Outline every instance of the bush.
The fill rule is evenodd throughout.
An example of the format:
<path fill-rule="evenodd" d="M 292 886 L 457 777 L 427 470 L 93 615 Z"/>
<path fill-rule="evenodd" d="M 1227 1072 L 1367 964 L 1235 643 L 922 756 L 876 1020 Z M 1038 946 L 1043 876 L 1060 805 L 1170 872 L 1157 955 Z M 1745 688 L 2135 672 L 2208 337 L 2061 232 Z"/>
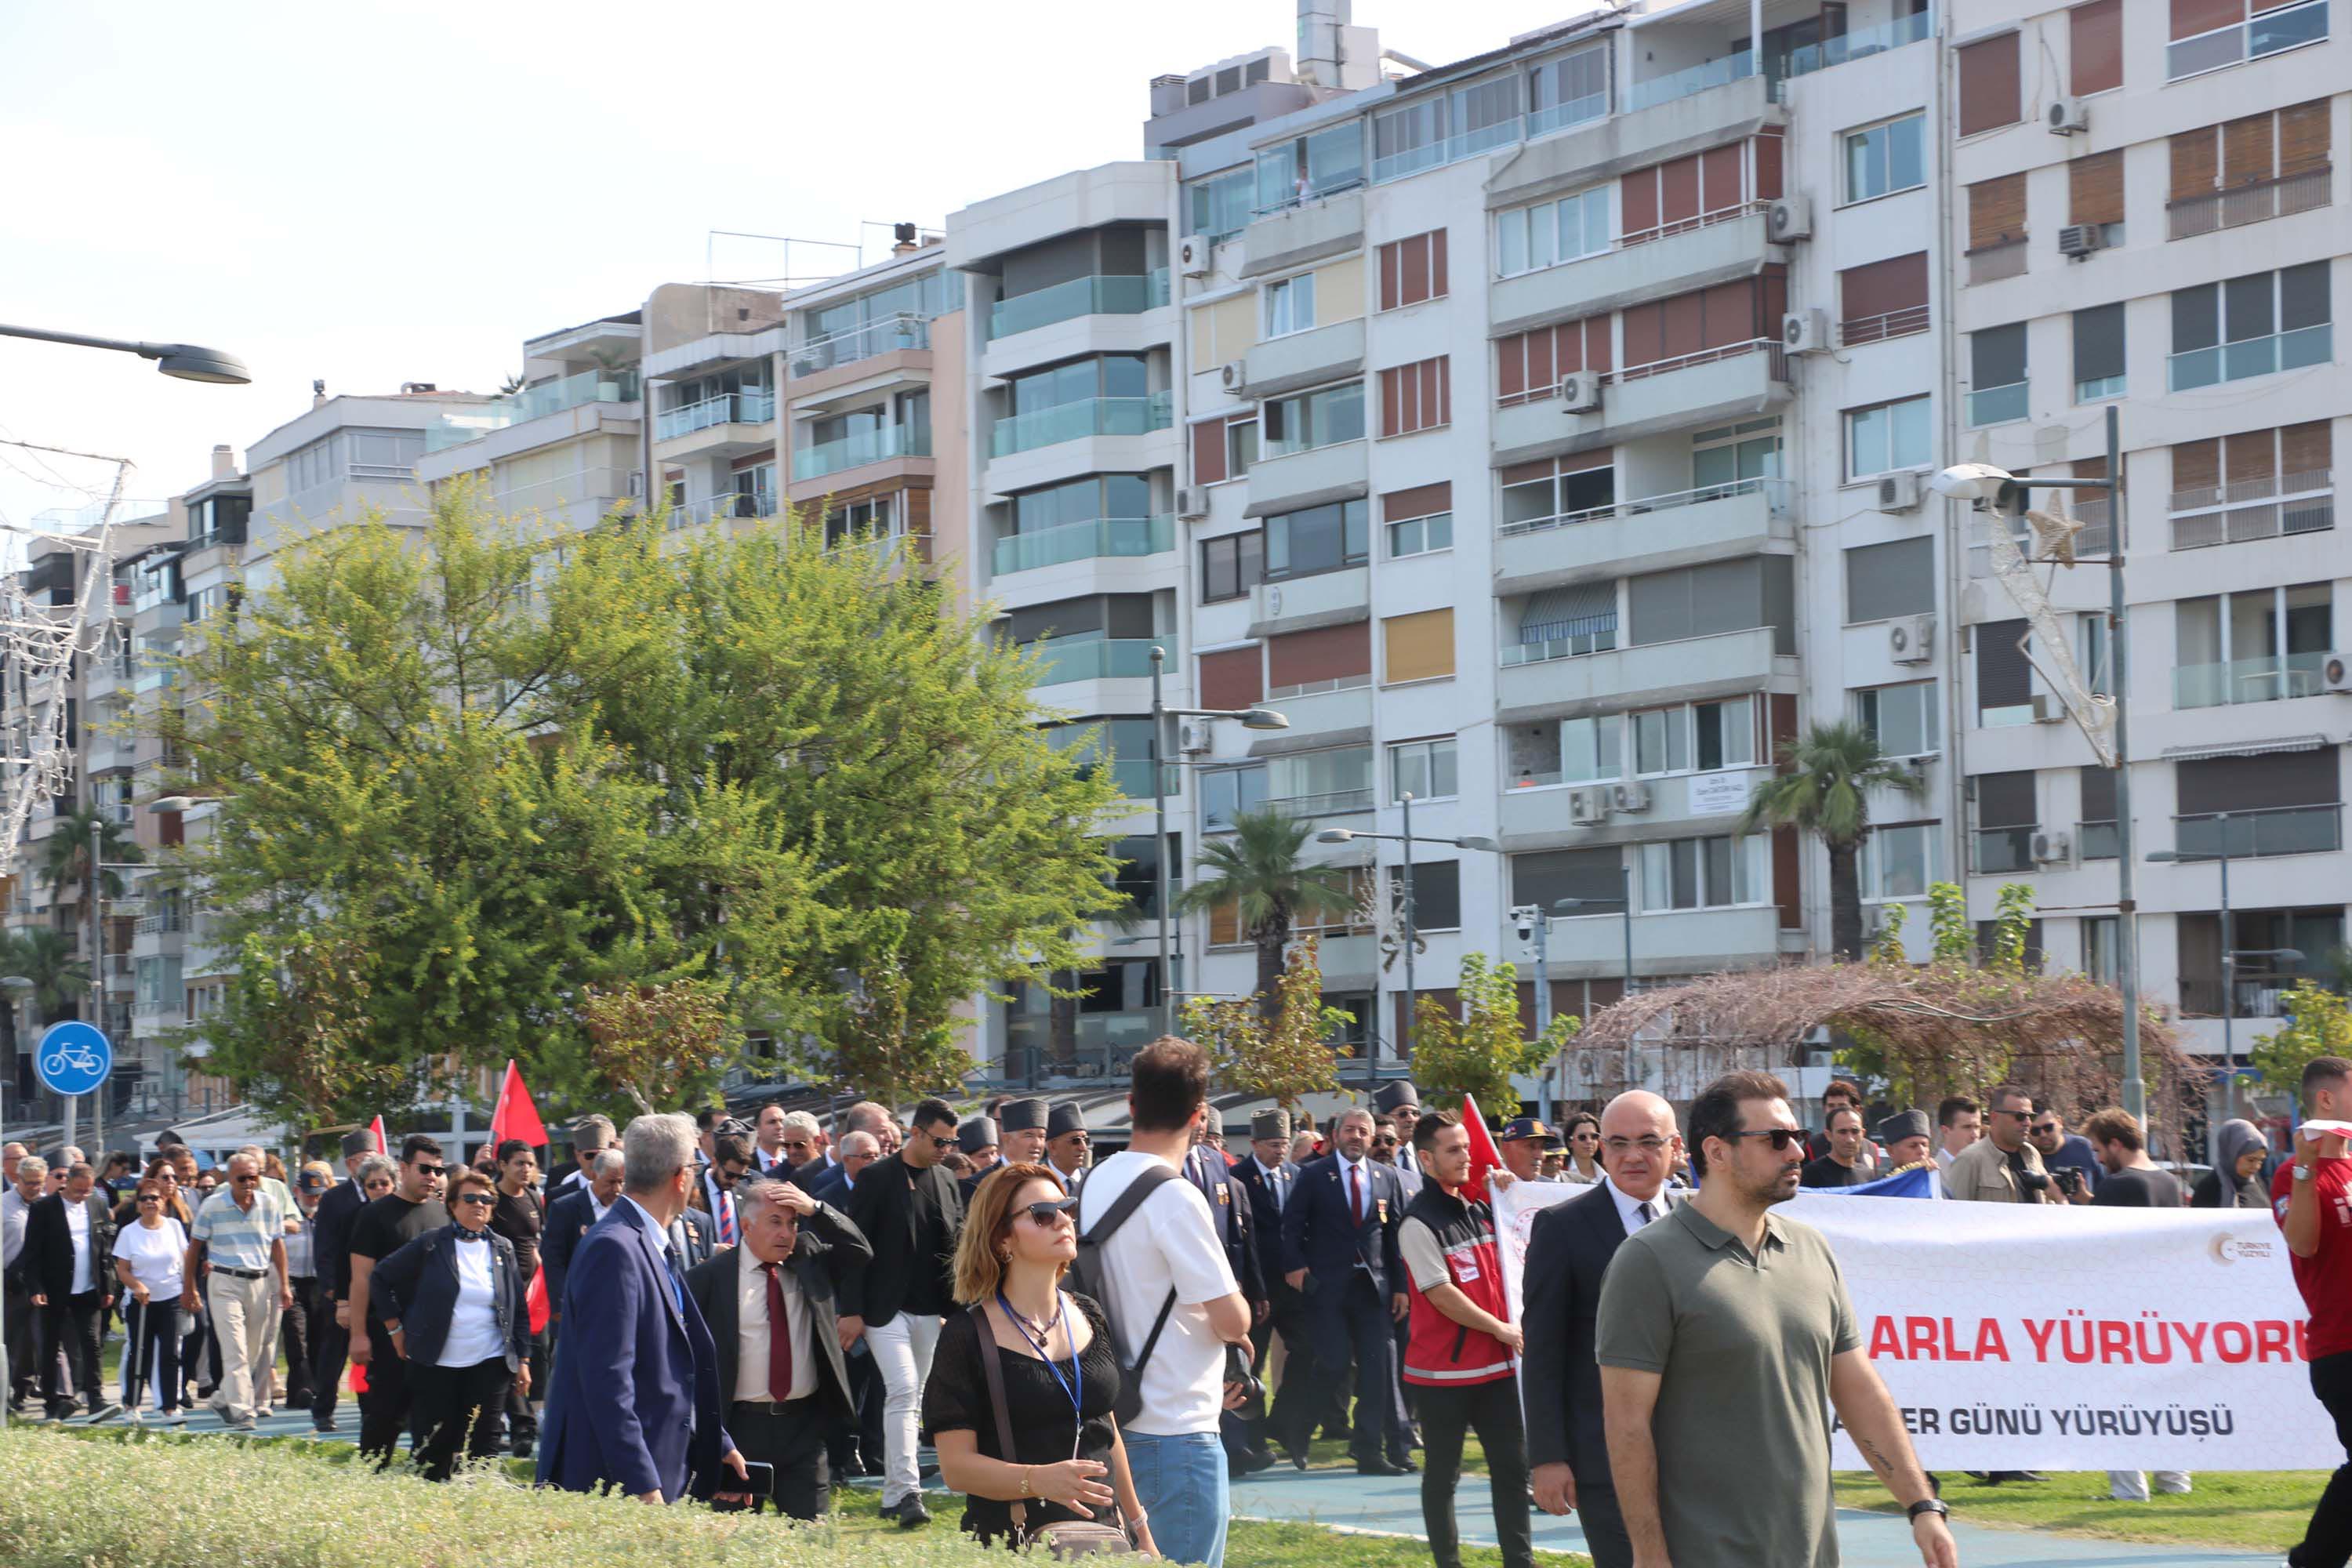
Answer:
<path fill-rule="evenodd" d="M 626 1500 L 530 1489 L 489 1469 L 439 1485 L 340 1461 L 322 1446 L 180 1436 L 123 1430 L 81 1436 L 12 1427 L 0 1435 L 0 1563 L 15 1568 L 481 1568 L 486 1564 L 539 1563 L 729 1564 L 814 1568 L 852 1554 L 845 1531 L 831 1523 L 794 1524 L 769 1516 L 718 1515 L 692 1503 L 656 1510 Z M 857 1532 L 853 1548 L 861 1568 L 974 1568 L 1003 1560 L 977 1547 L 945 1520 L 919 1534 Z"/>

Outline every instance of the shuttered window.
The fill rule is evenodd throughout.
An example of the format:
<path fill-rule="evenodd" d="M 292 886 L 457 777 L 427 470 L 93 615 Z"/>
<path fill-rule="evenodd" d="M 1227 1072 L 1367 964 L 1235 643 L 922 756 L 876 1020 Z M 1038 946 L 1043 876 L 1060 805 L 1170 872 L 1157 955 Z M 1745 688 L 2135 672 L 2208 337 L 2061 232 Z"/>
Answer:
<path fill-rule="evenodd" d="M 1550 851 L 1513 856 L 1510 862 L 1511 900 L 1514 905 L 1534 904 L 1548 914 L 1559 900 L 1574 899 L 1606 903 L 1613 913 L 1623 891 L 1622 850 L 1615 847 Z"/>
<path fill-rule="evenodd" d="M 1958 51 L 1958 133 L 1963 137 L 2014 123 L 2021 118 L 2019 34 L 2011 32 L 1963 47 Z"/>
<path fill-rule="evenodd" d="M 2031 770 L 1979 774 L 1971 781 L 1976 794 L 1978 825 L 1981 827 L 2029 826 L 2039 823 L 2036 797 L 2036 774 Z"/>
<path fill-rule="evenodd" d="M 1747 142 L 1735 142 L 1630 173 L 1620 179 L 1622 244 L 1633 245 L 1669 235 L 1742 206 L 1749 200 Z M 1778 184 L 1778 145 L 1774 149 L 1773 174 Z"/>
<path fill-rule="evenodd" d="M 1629 372 L 1647 364 L 1747 342 L 1763 335 L 1764 304 L 1776 288 L 1785 290 L 1785 278 L 1769 274 L 1628 307 L 1622 313 L 1623 355 Z"/>
<path fill-rule="evenodd" d="M 1845 550 L 1846 623 L 1860 624 L 1933 612 L 1936 594 L 1933 541 L 1926 536 Z"/>
<path fill-rule="evenodd" d="M 2019 643 L 2028 631 L 2028 623 L 2021 619 L 1979 625 L 1974 630 L 1974 639 L 1979 722 L 1994 710 L 2029 706 L 2032 699 L 2031 667 Z"/>
<path fill-rule="evenodd" d="M 1198 658 L 1201 703 L 1205 707 L 1232 710 L 1251 708 L 1263 700 L 1264 688 L 1261 650 L 1255 647 L 1202 654 Z"/>
<path fill-rule="evenodd" d="M 2109 226 L 2125 222 L 2123 152 L 2119 149 L 2072 161 L 2069 168 L 2069 224 Z"/>
<path fill-rule="evenodd" d="M 1369 681 L 1371 671 L 1370 625 L 1366 621 L 1349 625 L 1278 635 L 1267 642 L 1267 686 L 1270 693 L 1326 685 L 1360 685 Z"/>
<path fill-rule="evenodd" d="M 1974 184 L 1968 187 L 1969 248 L 1972 252 L 2026 239 L 2025 175 L 2021 173 Z"/>
<path fill-rule="evenodd" d="M 1603 316 L 1533 330 L 1496 340 L 1497 403 L 1507 405 L 1554 395 L 1560 376 L 1581 373 L 1606 374 L 1611 368 L 1610 321 Z"/>
<path fill-rule="evenodd" d="M 1461 927 L 1461 905 L 1458 860 L 1423 861 L 1416 858 L 1412 869 L 1412 926 L 1419 931 L 1455 930 Z M 1402 912 L 1402 879 L 1401 868 L 1389 868 L 1391 907 Z"/>
<path fill-rule="evenodd" d="M 1453 609 L 1448 607 L 1426 612 L 1390 617 L 1381 622 L 1386 669 L 1384 685 L 1451 677 L 1455 671 Z"/>
<path fill-rule="evenodd" d="M 2112 89 L 2123 85 L 2122 33 L 2122 0 L 2090 0 L 2089 4 L 2076 5 L 2069 13 L 2070 92 L 2078 97 Z"/>
<path fill-rule="evenodd" d="M 2246 16 L 2246 0 L 2170 0 L 2170 39 L 2177 41 L 2243 21 Z"/>
<path fill-rule="evenodd" d="M 2332 465 L 2331 423 L 2322 420 L 2177 445 L 2172 447 L 2171 507 L 2178 511 L 2221 505 L 2225 500 L 2257 500 L 2274 492 L 2298 493 L 2326 488 Z"/>
<path fill-rule="evenodd" d="M 1381 435 L 1385 437 L 1450 425 L 1450 361 L 1445 355 L 1411 364 L 1381 371 Z"/>
<path fill-rule="evenodd" d="M 2329 103 L 2317 100 L 2174 134 L 2169 140 L 2171 200 L 2176 203 L 2194 201 L 2223 189 L 2315 173 L 2331 167 Z M 2258 216 L 2274 216 L 2265 209 Z"/>
<path fill-rule="evenodd" d="M 2073 358 L 2077 402 L 2120 394 L 2126 365 L 2124 309 L 2121 301 L 2074 311 L 2073 320 Z"/>
<path fill-rule="evenodd" d="M 2217 189 L 2219 167 L 2219 127 L 2209 126 L 2174 134 L 2168 141 L 2170 162 L 2170 198 L 2174 201 L 2194 200 Z"/>
<path fill-rule="evenodd" d="M 2278 176 L 2282 179 L 2330 167 L 2330 102 L 2324 100 L 2284 108 L 2278 111 Z"/>
<path fill-rule="evenodd" d="M 2223 757 L 2184 761 L 2175 764 L 2178 813 L 2182 816 L 2335 804 L 2339 801 L 2338 747 L 2330 745 L 2305 752 L 2274 753 L 2255 757 Z"/>
<path fill-rule="evenodd" d="M 1378 252 L 1379 279 L 1379 309 L 1386 311 L 1444 296 L 1448 292 L 1447 231 L 1442 228 L 1381 246 Z"/>
<path fill-rule="evenodd" d="M 2079 768 L 2080 805 L 2078 820 L 2087 824 L 2111 824 L 2116 821 L 2116 790 L 2115 770 L 2095 765 Z M 2090 848 L 2086 843 L 2084 849 L 2087 857 Z"/>
<path fill-rule="evenodd" d="M 2309 476 L 2322 479 L 2332 469 L 2332 437 L 2330 422 L 2320 420 L 2284 427 L 2281 431 L 2281 470 L 2286 477 Z"/>
<path fill-rule="evenodd" d="M 1926 330 L 1928 324 L 1928 267 L 1925 251 L 1844 269 L 1839 274 L 1843 342 L 1849 345 L 1880 341 Z"/>
<path fill-rule="evenodd" d="M 1226 420 L 1220 418 L 1194 424 L 1191 427 L 1193 483 L 1201 485 L 1218 483 L 1227 478 Z"/>
<path fill-rule="evenodd" d="M 1790 622 L 1790 563 L 1786 556 L 1762 556 L 1717 563 L 1633 577 L 1627 583 L 1631 643 L 1638 646 L 1771 626 L 1785 630 Z"/>

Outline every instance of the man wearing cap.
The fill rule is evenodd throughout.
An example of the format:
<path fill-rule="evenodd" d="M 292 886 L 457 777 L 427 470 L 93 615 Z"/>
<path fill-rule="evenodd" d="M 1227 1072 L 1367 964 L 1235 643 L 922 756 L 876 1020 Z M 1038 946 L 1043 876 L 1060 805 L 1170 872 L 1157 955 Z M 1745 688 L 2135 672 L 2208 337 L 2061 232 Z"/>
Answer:
<path fill-rule="evenodd" d="M 972 1171 L 959 1180 L 967 1205 L 979 1184 L 1000 1163 L 1000 1136 L 996 1122 L 990 1117 L 980 1115 L 966 1119 L 959 1124 L 957 1135 L 958 1149 L 971 1162 Z"/>
<path fill-rule="evenodd" d="M 1288 1159 L 1292 1123 L 1287 1111 L 1276 1108 L 1257 1112 L 1251 1121 L 1251 1153 L 1238 1162 L 1232 1172 L 1250 1204 L 1249 1224 L 1256 1254 L 1257 1268 L 1265 1291 L 1266 1310 L 1253 1315 L 1253 1373 L 1264 1377 L 1273 1340 L 1279 1333 L 1286 1349 L 1278 1389 L 1269 1391 L 1268 1414 L 1255 1425 L 1251 1446 L 1257 1452 L 1269 1452 L 1277 1446 L 1303 1469 L 1314 1415 L 1308 1405 L 1314 1357 L 1303 1294 L 1286 1279 L 1282 1239 L 1284 1209 L 1295 1193 L 1300 1168 Z"/>
<path fill-rule="evenodd" d="M 612 1120 L 598 1113 L 579 1118 L 572 1125 L 572 1146 L 576 1165 L 548 1194 L 551 1201 L 557 1196 L 587 1188 L 591 1184 L 593 1168 L 599 1154 L 607 1148 L 616 1145 L 617 1133 Z"/>
<path fill-rule="evenodd" d="M 1413 1149 L 1413 1132 L 1421 1113 L 1419 1091 L 1409 1079 L 1394 1079 L 1382 1084 L 1373 1096 L 1376 1114 L 1392 1120 L 1398 1138 L 1394 1163 L 1399 1172 L 1417 1176 L 1420 1173 Z M 1409 1181 L 1407 1196 L 1409 1203 L 1419 1184 Z"/>
<path fill-rule="evenodd" d="M 349 1287 L 348 1242 L 352 1225 L 368 1199 L 356 1176 L 361 1161 L 376 1152 L 375 1138 L 367 1129 L 357 1129 L 343 1135 L 341 1145 L 346 1179 L 335 1184 L 320 1198 L 311 1215 L 313 1266 L 316 1286 L 329 1300 L 313 1351 L 310 1413 L 316 1432 L 330 1433 L 336 1429 L 335 1407 L 349 1349 L 349 1326 L 342 1308 Z"/>
<path fill-rule="evenodd" d="M 1325 1373 L 1341 1378 L 1351 1352 L 1358 1370 L 1358 1394 L 1350 1444 L 1360 1474 L 1394 1476 L 1411 1472 L 1398 1383 L 1393 1324 L 1408 1310 L 1397 1233 L 1405 1204 L 1397 1173 L 1369 1159 L 1374 1123 L 1370 1110 L 1359 1106 L 1342 1111 L 1333 1131 L 1334 1152 L 1301 1166 L 1295 1194 L 1282 1215 L 1286 1277 L 1293 1288 L 1307 1293 L 1311 1338 Z"/>
<path fill-rule="evenodd" d="M 1089 1142 L 1082 1109 L 1075 1100 L 1054 1103 L 1046 1122 L 1046 1163 L 1066 1193 L 1076 1194 L 1084 1179 L 1089 1160 Z"/>
<path fill-rule="evenodd" d="M 1540 1181 L 1539 1167 L 1543 1151 L 1560 1147 L 1560 1141 L 1540 1120 L 1530 1117 L 1518 1117 L 1507 1121 L 1496 1138 L 1498 1152 L 1512 1178 L 1520 1181 Z"/>
<path fill-rule="evenodd" d="M 1875 1140 L 1887 1152 L 1887 1174 L 1895 1173 L 1932 1160 L 1932 1152 L 1929 1119 L 1923 1110 L 1910 1110 L 1893 1114 L 1882 1121 L 1875 1131 Z"/>
<path fill-rule="evenodd" d="M 1048 1104 L 1043 1098 L 1028 1097 L 1006 1100 L 999 1108 L 995 1116 L 999 1137 L 999 1157 L 1003 1163 L 1045 1163 L 1046 1128 L 1049 1113 Z"/>

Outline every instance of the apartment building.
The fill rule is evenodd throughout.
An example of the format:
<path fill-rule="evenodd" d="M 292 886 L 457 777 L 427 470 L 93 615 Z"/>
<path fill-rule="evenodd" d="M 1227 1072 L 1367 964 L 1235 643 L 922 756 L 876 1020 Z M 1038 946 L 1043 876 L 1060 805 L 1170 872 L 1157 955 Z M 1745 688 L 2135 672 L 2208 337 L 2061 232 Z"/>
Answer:
<path fill-rule="evenodd" d="M 429 495 L 461 479 L 481 487 L 484 504 L 500 515 L 529 519 L 556 533 L 582 530 L 645 497 L 644 419 L 640 383 L 642 312 L 633 310 L 534 337 L 522 344 L 523 366 L 516 389 L 485 403 L 469 403 L 443 413 L 425 431 L 424 452 L 415 462 L 415 478 Z"/>

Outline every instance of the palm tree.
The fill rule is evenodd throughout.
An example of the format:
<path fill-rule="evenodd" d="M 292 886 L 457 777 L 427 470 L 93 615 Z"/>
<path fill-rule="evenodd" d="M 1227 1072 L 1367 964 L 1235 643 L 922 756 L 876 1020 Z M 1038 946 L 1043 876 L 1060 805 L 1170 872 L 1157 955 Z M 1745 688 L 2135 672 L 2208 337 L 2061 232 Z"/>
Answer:
<path fill-rule="evenodd" d="M 1195 878 L 1174 900 L 1180 911 L 1206 911 L 1231 903 L 1240 926 L 1256 947 L 1257 990 L 1262 1010 L 1272 1015 L 1296 917 L 1301 913 L 1344 917 L 1354 910 L 1356 901 L 1344 868 L 1302 864 L 1299 855 L 1313 829 L 1310 820 L 1270 810 L 1236 815 L 1232 836 L 1208 841 L 1194 860 Z"/>
<path fill-rule="evenodd" d="M 58 821 L 42 846 L 39 879 L 54 894 L 70 882 L 78 888 L 81 917 L 87 921 L 96 921 L 100 891 L 109 900 L 121 898 L 124 886 L 119 874 L 92 863 L 91 851 L 94 830 L 100 862 L 137 861 L 143 857 L 128 826 L 104 815 L 94 805 L 86 805 Z"/>
<path fill-rule="evenodd" d="M 1784 743 L 1780 757 L 1782 770 L 1755 791 L 1736 831 L 1745 835 L 1761 826 L 1788 826 L 1817 835 L 1829 853 L 1832 952 L 1858 963 L 1864 954 L 1857 854 L 1870 828 L 1866 792 L 1884 787 L 1915 798 L 1926 792 L 1918 775 L 1885 757 L 1874 734 L 1858 723 L 1842 721 L 1811 726 L 1802 737 Z"/>
<path fill-rule="evenodd" d="M 76 953 L 68 934 L 47 927 L 31 927 L 0 933 L 0 972 L 32 981 L 30 996 L 43 1025 L 73 1016 L 89 995 L 89 977 L 88 967 Z M 5 1007 L 12 1031 L 16 1015 L 12 1005 Z"/>

